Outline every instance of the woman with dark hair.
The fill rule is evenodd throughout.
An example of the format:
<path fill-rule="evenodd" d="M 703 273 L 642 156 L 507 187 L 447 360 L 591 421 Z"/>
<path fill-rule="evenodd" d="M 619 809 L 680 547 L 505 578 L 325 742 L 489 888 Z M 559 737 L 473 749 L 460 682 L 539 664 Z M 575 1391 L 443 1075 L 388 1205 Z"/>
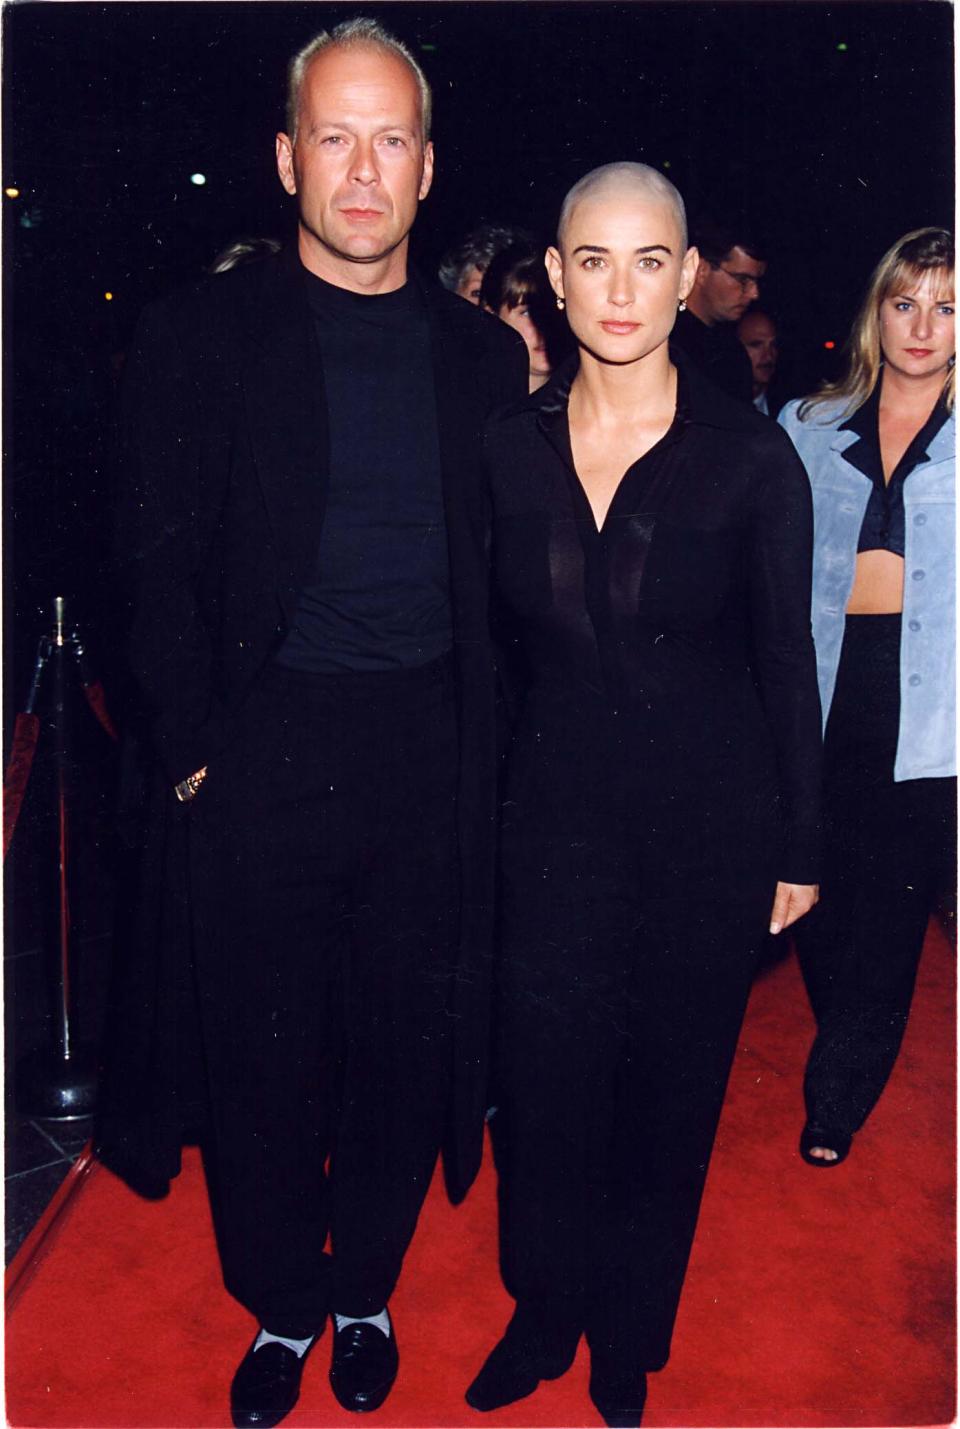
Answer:
<path fill-rule="evenodd" d="M 553 363 L 551 348 L 556 347 L 557 317 L 541 251 L 526 246 L 516 245 L 502 251 L 493 258 L 482 280 L 479 304 L 520 333 L 526 344 L 529 356 L 529 392 L 533 393 L 546 383 L 551 374 Z"/>
<path fill-rule="evenodd" d="M 891 247 L 875 269 L 851 334 L 845 375 L 810 398 L 788 404 L 780 417 L 809 473 L 815 512 L 813 623 L 825 732 L 825 839 L 822 902 L 797 933 L 800 961 L 818 1026 L 805 1077 L 806 1118 L 800 1153 L 813 1167 L 835 1166 L 844 1159 L 892 1072 L 904 1032 L 929 913 L 940 879 L 951 876 L 955 809 L 955 587 L 954 244 L 949 232 L 927 227 L 907 234 Z"/>
<path fill-rule="evenodd" d="M 496 1115 L 492 1123 L 500 1184 L 501 1267 L 516 1313 L 466 1395 L 472 1407 L 488 1411 L 523 1397 L 569 1368 L 583 1332 L 591 1350 L 590 1395 L 608 1425 L 639 1425 L 648 1371 L 665 1365 L 719 1113 L 753 972 L 766 932 L 790 925 L 815 901 L 820 724 L 809 616 L 811 510 L 804 470 L 776 424 L 717 390 L 667 345 L 676 315 L 692 284 L 698 254 L 687 247 L 683 200 L 664 176 L 641 164 L 613 164 L 588 174 L 567 196 L 547 264 L 556 303 L 565 309 L 578 349 L 547 386 L 488 424 L 486 446 L 493 504 L 493 563 L 500 638 L 517 671 L 509 703 L 515 714 L 504 787 Z"/>
<path fill-rule="evenodd" d="M 516 244 L 533 242 L 527 231 L 516 226 L 497 223 L 483 223 L 474 229 L 443 255 L 438 272 L 438 278 L 443 287 L 475 305 L 479 304 L 482 279 L 493 258 L 502 250 Z"/>

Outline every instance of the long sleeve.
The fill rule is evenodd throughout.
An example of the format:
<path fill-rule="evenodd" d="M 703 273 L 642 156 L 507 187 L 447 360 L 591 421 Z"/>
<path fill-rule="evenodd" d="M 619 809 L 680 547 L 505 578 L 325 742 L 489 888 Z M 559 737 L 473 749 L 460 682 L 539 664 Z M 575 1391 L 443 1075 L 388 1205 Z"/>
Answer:
<path fill-rule="evenodd" d="M 803 466 L 778 433 L 770 432 L 776 443 L 766 460 L 755 492 L 749 546 L 749 590 L 754 669 L 775 747 L 785 827 L 784 861 L 778 877 L 791 883 L 817 882 L 821 772 L 821 717 L 810 616 L 813 522 L 809 485 Z"/>
<path fill-rule="evenodd" d="M 167 308 L 158 306 L 143 315 L 130 353 L 122 391 L 116 443 L 119 500 L 116 530 L 116 550 L 124 597 L 130 606 L 128 663 L 137 683 L 151 737 L 173 784 L 206 763 L 223 718 L 213 694 L 211 645 L 199 614 L 197 592 L 203 558 L 198 518 L 201 453 L 197 433 L 197 398 Z"/>

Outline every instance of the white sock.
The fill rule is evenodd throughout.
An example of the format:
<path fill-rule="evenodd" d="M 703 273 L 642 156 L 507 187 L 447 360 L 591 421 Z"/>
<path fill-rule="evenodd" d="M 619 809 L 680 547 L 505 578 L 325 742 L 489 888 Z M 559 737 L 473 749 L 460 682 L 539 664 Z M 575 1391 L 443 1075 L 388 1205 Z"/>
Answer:
<path fill-rule="evenodd" d="M 386 1307 L 376 1315 L 365 1317 L 351 1317 L 335 1314 L 336 1327 L 338 1331 L 353 1323 L 364 1323 L 372 1325 L 381 1331 L 389 1338 L 391 1329 L 388 1312 Z"/>
<path fill-rule="evenodd" d="M 268 1343 L 277 1342 L 285 1345 L 295 1352 L 301 1359 L 313 1342 L 316 1336 L 312 1336 L 301 1340 L 274 1335 L 262 1328 L 261 1328 L 254 1347 L 255 1352 Z"/>

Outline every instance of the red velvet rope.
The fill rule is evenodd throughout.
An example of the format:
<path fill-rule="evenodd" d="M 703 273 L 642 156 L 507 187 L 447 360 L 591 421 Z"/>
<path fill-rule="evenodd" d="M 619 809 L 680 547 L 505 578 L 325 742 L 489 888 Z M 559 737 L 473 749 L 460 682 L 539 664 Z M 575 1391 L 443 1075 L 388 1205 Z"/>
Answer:
<path fill-rule="evenodd" d="M 40 722 L 37 715 L 21 713 L 16 716 L 12 747 L 3 787 L 3 856 L 5 860 L 14 834 L 30 775 L 39 732 Z M 118 733 L 107 708 L 103 687 L 98 679 L 83 687 L 88 704 L 101 726 L 111 739 L 118 740 Z"/>
<path fill-rule="evenodd" d="M 113 741 L 118 740 L 118 734 L 107 708 L 103 687 L 99 680 L 94 680 L 93 682 L 83 687 L 86 698 L 91 709 L 101 726 Z"/>
<path fill-rule="evenodd" d="M 16 716 L 11 754 L 4 780 L 3 793 L 3 814 L 4 832 L 3 855 L 5 860 L 16 827 L 30 774 L 38 737 L 40 722 L 37 715 L 22 713 Z"/>

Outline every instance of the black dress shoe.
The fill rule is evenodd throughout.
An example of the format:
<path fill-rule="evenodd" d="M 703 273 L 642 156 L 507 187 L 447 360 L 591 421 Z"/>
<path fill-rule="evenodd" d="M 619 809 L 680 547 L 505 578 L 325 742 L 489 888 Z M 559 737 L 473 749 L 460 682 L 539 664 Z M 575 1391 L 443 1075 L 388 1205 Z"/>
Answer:
<path fill-rule="evenodd" d="M 560 1378 L 572 1365 L 581 1333 L 579 1322 L 543 1313 L 542 1307 L 535 1308 L 520 1302 L 503 1336 L 493 1349 L 479 1373 L 465 1393 L 466 1402 L 474 1409 L 485 1412 L 500 1408 L 532 1394 L 542 1380 Z"/>
<path fill-rule="evenodd" d="M 269 1429 L 281 1422 L 297 1403 L 304 1364 L 312 1346 L 301 1356 L 287 1346 L 278 1342 L 269 1342 L 255 1350 L 256 1338 L 237 1369 L 231 1387 L 231 1411 L 233 1424 L 239 1429 Z"/>
<path fill-rule="evenodd" d="M 330 1377 L 330 1384 L 339 1403 L 346 1410 L 359 1413 L 374 1411 L 382 1405 L 390 1391 L 397 1375 L 399 1359 L 394 1328 L 391 1320 L 391 1333 L 387 1335 L 371 1324 L 361 1322 L 348 1324 L 342 1329 L 335 1329 Z"/>

